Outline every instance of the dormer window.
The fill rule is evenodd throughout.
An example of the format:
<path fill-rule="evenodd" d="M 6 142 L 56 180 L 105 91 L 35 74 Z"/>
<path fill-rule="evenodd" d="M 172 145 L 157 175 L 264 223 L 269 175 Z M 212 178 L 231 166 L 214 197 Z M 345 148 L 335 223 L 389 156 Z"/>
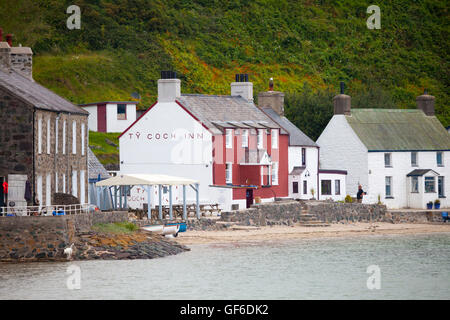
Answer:
<path fill-rule="evenodd" d="M 117 104 L 117 119 L 120 120 L 126 120 L 126 104 Z"/>

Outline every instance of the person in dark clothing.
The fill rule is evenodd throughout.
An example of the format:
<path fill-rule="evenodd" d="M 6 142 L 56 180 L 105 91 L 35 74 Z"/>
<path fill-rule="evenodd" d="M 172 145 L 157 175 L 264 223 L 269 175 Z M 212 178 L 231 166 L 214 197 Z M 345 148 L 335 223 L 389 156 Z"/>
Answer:
<path fill-rule="evenodd" d="M 358 187 L 357 198 L 357 202 L 360 203 L 362 202 L 363 196 L 364 195 L 368 194 L 367 193 L 363 191 L 362 187 L 360 184 Z"/>

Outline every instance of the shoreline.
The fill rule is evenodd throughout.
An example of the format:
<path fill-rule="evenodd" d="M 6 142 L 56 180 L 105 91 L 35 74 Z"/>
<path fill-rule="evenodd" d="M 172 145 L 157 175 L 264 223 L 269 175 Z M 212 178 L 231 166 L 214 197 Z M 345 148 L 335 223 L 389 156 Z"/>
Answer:
<path fill-rule="evenodd" d="M 338 223 L 334 223 L 326 227 L 305 227 L 297 225 L 293 226 L 274 226 L 252 227 L 238 226 L 227 230 L 209 231 L 189 231 L 179 234 L 175 241 L 182 245 L 209 244 L 217 244 L 241 242 L 259 242 L 283 240 L 306 239 L 346 237 L 364 236 L 371 235 L 384 235 L 407 234 L 411 235 L 420 234 L 443 233 L 450 233 L 450 223 L 446 224 L 412 224 L 405 223 L 395 224 L 384 222 L 369 223 L 361 222 L 344 224 Z"/>

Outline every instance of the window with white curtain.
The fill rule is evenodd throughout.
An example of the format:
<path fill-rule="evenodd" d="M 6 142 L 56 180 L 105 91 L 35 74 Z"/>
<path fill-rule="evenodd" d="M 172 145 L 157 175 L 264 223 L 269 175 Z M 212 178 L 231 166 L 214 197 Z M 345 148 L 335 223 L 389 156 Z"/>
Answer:
<path fill-rule="evenodd" d="M 263 129 L 258 129 L 257 142 L 257 148 L 259 149 L 263 149 Z"/>
<path fill-rule="evenodd" d="M 247 148 L 248 146 L 248 141 L 249 131 L 246 129 L 245 128 L 242 132 L 242 147 Z"/>
<path fill-rule="evenodd" d="M 38 121 L 38 153 L 41 154 L 42 152 L 42 118 L 39 118 Z"/>
<path fill-rule="evenodd" d="M 59 132 L 59 121 L 58 117 L 55 121 L 55 154 L 59 153 L 58 152 L 58 150 L 59 136 L 58 138 Z"/>
<path fill-rule="evenodd" d="M 278 162 L 273 162 L 272 165 L 272 185 L 278 185 Z"/>
<path fill-rule="evenodd" d="M 278 131 L 277 129 L 273 129 L 271 130 L 271 134 L 272 138 L 271 136 L 272 147 L 273 149 L 277 149 L 278 147 L 278 142 L 279 138 L 278 135 Z"/>
<path fill-rule="evenodd" d="M 85 125 L 83 122 L 81 125 L 81 154 L 84 155 L 85 153 Z"/>
<path fill-rule="evenodd" d="M 62 153 L 65 154 L 66 152 L 66 120 L 64 120 L 63 125 L 62 132 L 63 130 L 62 140 L 63 138 Z"/>
<path fill-rule="evenodd" d="M 226 166 L 226 183 L 228 184 L 232 184 L 232 163 L 227 163 Z"/>
<path fill-rule="evenodd" d="M 47 121 L 47 154 L 50 154 L 51 150 L 51 131 L 50 133 L 51 129 L 50 127 L 51 121 L 50 123 L 50 118 L 48 118 Z"/>
<path fill-rule="evenodd" d="M 232 134 L 233 130 L 231 129 L 226 129 L 226 148 L 232 148 L 232 137 L 233 139 Z"/>

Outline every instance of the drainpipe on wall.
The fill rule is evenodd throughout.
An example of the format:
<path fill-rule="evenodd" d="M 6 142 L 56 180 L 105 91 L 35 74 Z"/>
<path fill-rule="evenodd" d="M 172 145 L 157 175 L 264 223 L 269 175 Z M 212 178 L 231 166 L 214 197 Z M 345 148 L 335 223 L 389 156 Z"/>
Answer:
<path fill-rule="evenodd" d="M 317 171 L 317 199 L 318 201 L 320 196 L 319 193 L 320 193 L 319 190 L 320 177 L 319 177 L 320 175 L 319 170 L 320 172 L 320 167 L 319 169 L 320 163 L 320 149 L 318 146 L 317 150 L 318 148 L 318 159 L 317 157 L 318 161 L 317 164 L 318 164 Z"/>
<path fill-rule="evenodd" d="M 32 156 L 32 176 L 31 180 L 32 190 L 32 202 L 31 200 L 32 205 L 35 205 L 36 197 L 35 189 L 36 191 L 35 184 L 35 156 L 36 158 L 35 149 L 35 118 L 36 110 L 33 106 L 33 114 L 32 133 L 32 151 L 33 149 Z"/>

